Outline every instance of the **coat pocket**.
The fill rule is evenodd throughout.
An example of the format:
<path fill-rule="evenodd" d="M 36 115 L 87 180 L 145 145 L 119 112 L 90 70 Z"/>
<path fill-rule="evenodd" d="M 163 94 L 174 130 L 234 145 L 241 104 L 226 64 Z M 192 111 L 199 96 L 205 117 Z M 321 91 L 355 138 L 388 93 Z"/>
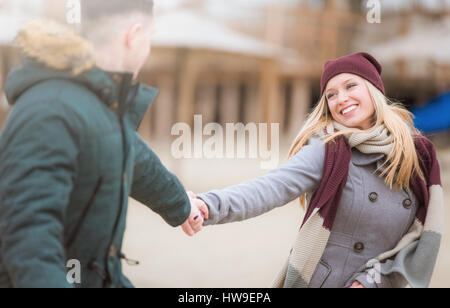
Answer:
<path fill-rule="evenodd" d="M 92 193 L 85 206 L 84 206 L 82 211 L 80 217 L 75 225 L 72 232 L 71 232 L 67 238 L 65 245 L 66 249 L 69 249 L 72 245 L 75 240 L 77 235 L 80 230 L 85 219 L 95 199 L 95 198 L 99 191 L 102 185 L 103 181 L 103 177 L 101 176 L 98 180 Z"/>
<path fill-rule="evenodd" d="M 309 285 L 312 288 L 321 288 L 330 274 L 332 270 L 330 266 L 325 262 L 322 260 L 320 260 L 316 268 L 312 278 Z"/>

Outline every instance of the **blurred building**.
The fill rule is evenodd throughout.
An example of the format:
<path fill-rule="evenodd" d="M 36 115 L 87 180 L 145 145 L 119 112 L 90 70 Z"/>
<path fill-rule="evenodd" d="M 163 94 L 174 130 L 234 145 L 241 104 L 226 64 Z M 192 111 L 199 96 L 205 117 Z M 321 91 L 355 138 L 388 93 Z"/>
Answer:
<path fill-rule="evenodd" d="M 279 123 L 283 134 L 290 138 L 298 132 L 311 106 L 318 100 L 320 75 L 324 61 L 350 52 L 352 37 L 362 20 L 359 6 L 355 6 L 355 1 L 325 1 L 322 6 L 312 1 L 284 5 L 282 1 L 269 2 L 265 5 L 244 10 L 232 2 L 221 3 L 236 13 L 215 17 L 210 5 L 211 1 L 183 1 L 180 11 L 159 12 L 157 19 L 157 32 L 152 56 L 141 78 L 160 87 L 161 96 L 143 123 L 148 126 L 140 129 L 142 133 L 151 131 L 153 136 L 167 136 L 173 123 L 180 121 L 191 123 L 194 114 L 202 114 L 205 122 L 258 122 Z M 167 45 L 169 37 L 175 38 Z M 237 14 L 239 19 L 229 18 Z"/>
<path fill-rule="evenodd" d="M 183 2 L 181 12 L 160 12 L 159 18 L 163 31 L 155 38 L 153 55 L 142 78 L 160 86 L 162 96 L 144 122 L 148 125 L 142 130 L 156 136 L 164 136 L 168 134 L 173 123 L 179 121 L 192 123 L 192 114 L 203 114 L 205 122 L 279 122 L 284 136 L 289 140 L 297 133 L 310 109 L 319 100 L 319 83 L 323 65 L 326 60 L 357 51 L 367 51 L 373 53 L 384 64 L 383 76 L 389 96 L 403 102 L 409 107 L 423 104 L 428 100 L 450 89 L 449 67 L 450 59 L 449 13 L 448 2 L 442 1 L 441 6 L 430 8 L 425 1 L 411 1 L 398 7 L 382 2 L 382 22 L 378 24 L 367 23 L 365 1 L 336 0 L 318 1 L 261 1 L 266 4 L 242 7 L 239 1 L 188 0 Z M 197 41 L 200 45 L 184 44 L 166 46 L 158 39 L 170 36 L 169 31 L 182 36 L 184 31 L 188 32 L 196 22 L 183 21 L 182 14 L 190 14 L 193 19 L 212 23 L 195 30 L 198 36 L 208 41 L 220 40 L 224 35 L 211 33 L 212 24 L 236 31 L 235 36 L 248 35 L 250 41 L 257 37 L 260 42 L 280 46 L 279 52 L 271 57 L 227 50 L 225 39 L 215 45 L 214 52 Z M 164 24 L 171 18 L 180 22 Z M 174 68 L 175 63 L 179 63 L 182 67 Z M 170 64 L 164 69 L 162 63 Z M 420 45 L 422 52 L 417 53 Z M 185 61 L 186 57 L 192 61 Z"/>
<path fill-rule="evenodd" d="M 379 58 L 384 67 L 383 76 L 389 96 L 404 101 L 411 106 L 420 104 L 450 89 L 450 51 L 448 1 L 443 1 L 441 6 L 430 8 L 422 4 L 430 1 L 397 1 L 404 4 L 400 7 L 393 7 L 393 2 L 382 0 L 382 22 L 378 24 L 369 24 L 366 19 L 367 10 L 366 1 L 346 0 L 287 0 L 281 1 L 263 0 L 259 1 L 219 0 L 180 0 L 176 8 L 172 7 L 168 10 L 158 9 L 156 13 L 157 30 L 154 38 L 152 55 L 139 77 L 141 81 L 158 87 L 161 91 L 158 98 L 143 121 L 140 131 L 146 138 L 162 138 L 170 136 L 172 125 L 177 122 L 192 123 L 194 114 L 203 114 L 203 123 L 214 122 L 278 122 L 283 136 L 290 139 L 297 133 L 310 109 L 319 100 L 319 83 L 323 65 L 326 60 L 357 51 L 369 51 Z M 39 13 L 63 20 L 66 8 L 64 0 L 33 0 L 34 14 Z M 3 65 L 3 76 L 17 60 L 17 56 L 8 43 L 11 37 L 2 31 L 0 39 L 0 70 Z M 17 9 L 28 0 L 0 0 L 0 16 L 10 15 L 11 10 L 24 12 L 29 9 Z M 16 16 L 12 20 L 22 20 Z"/>
<path fill-rule="evenodd" d="M 156 35 L 154 39 L 152 56 L 141 75 L 141 79 L 157 86 L 160 90 L 160 96 L 148 118 L 143 122 L 154 123 L 149 128 L 154 135 L 162 137 L 170 133 L 171 126 L 176 122 L 192 123 L 194 114 L 203 114 L 204 123 L 211 122 L 225 123 L 230 122 L 280 122 L 289 127 L 285 120 L 287 113 L 282 103 L 286 100 L 283 86 L 284 78 L 292 67 L 307 67 L 297 51 L 247 35 L 232 29 L 201 12 L 189 8 L 163 14 L 157 17 Z M 309 105 L 309 93 L 308 76 L 304 74 L 296 74 L 292 77 L 296 106 L 300 114 L 304 113 L 303 107 Z"/>
<path fill-rule="evenodd" d="M 448 1 L 441 1 L 441 5 L 434 8 L 428 8 L 421 5 L 416 1 L 411 1 L 410 5 L 399 10 L 383 12 L 382 24 L 375 27 L 366 23 L 362 24 L 353 43 L 353 50 L 363 49 L 372 53 L 382 62 L 384 67 L 383 77 L 389 96 L 403 100 L 409 107 L 422 105 L 431 99 L 443 93 L 450 91 L 450 14 Z"/>

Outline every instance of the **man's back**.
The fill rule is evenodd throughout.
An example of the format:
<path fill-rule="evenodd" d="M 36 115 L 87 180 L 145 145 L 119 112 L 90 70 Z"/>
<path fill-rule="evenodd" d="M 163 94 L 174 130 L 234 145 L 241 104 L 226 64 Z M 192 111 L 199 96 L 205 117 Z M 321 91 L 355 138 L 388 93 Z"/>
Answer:
<path fill-rule="evenodd" d="M 156 95 L 156 90 L 133 83 L 131 74 L 108 73 L 95 67 L 75 76 L 71 70 L 56 70 L 41 60 L 47 55 L 42 55 L 40 62 L 27 60 L 22 67 L 12 73 L 7 81 L 7 95 L 13 107 L 0 138 L 0 241 L 2 249 L 0 256 L 0 286 L 70 286 L 66 279 L 66 260 L 77 259 L 81 265 L 81 282 L 76 286 L 91 287 L 114 286 L 132 286 L 121 273 L 121 259 L 125 257 L 121 250 L 126 218 L 127 202 L 129 195 L 140 201 L 162 216 L 170 224 L 177 227 L 189 217 L 190 208 L 189 201 L 180 182 L 166 170 L 154 153 L 148 148 L 135 131 L 146 109 Z"/>

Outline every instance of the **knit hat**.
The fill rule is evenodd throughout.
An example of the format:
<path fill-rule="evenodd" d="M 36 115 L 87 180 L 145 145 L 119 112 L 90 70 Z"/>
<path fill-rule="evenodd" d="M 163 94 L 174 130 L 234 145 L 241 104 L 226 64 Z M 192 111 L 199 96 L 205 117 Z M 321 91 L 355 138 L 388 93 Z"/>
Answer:
<path fill-rule="evenodd" d="M 330 79 L 342 73 L 350 73 L 355 74 L 369 81 L 385 95 L 385 89 L 381 77 L 382 67 L 378 61 L 370 54 L 363 52 L 357 53 L 345 56 L 332 60 L 326 62 L 321 79 L 321 97 L 325 90 L 326 86 Z"/>

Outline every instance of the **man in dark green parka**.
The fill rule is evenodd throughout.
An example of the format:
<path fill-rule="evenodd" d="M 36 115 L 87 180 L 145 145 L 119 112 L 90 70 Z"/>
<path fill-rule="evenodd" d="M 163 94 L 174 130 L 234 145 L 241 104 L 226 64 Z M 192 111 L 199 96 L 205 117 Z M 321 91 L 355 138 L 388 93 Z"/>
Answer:
<path fill-rule="evenodd" d="M 177 178 L 164 167 L 158 158 L 139 137 L 136 130 L 149 105 L 155 98 L 157 90 L 134 82 L 150 51 L 150 40 L 152 32 L 152 0 L 88 0 L 82 2 L 83 37 L 63 26 L 49 21 L 35 21 L 26 26 L 16 38 L 16 43 L 24 55 L 24 64 L 9 75 L 6 86 L 7 99 L 13 106 L 0 137 L 0 287 L 132 287 L 131 282 L 122 274 L 121 260 L 127 258 L 121 250 L 129 195 L 160 215 L 171 226 L 181 226 L 190 236 L 200 230 L 203 220 L 196 205 L 192 207 L 183 187 Z"/>

